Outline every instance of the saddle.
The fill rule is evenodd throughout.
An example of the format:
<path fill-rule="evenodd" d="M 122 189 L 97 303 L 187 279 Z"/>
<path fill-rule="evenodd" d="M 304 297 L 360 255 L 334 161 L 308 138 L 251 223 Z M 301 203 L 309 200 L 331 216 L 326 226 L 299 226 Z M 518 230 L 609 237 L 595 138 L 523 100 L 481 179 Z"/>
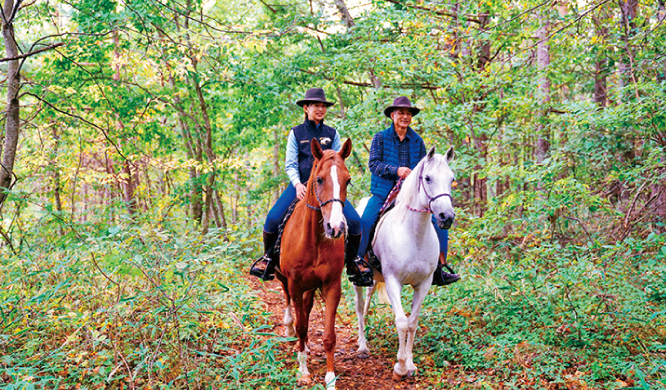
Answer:
<path fill-rule="evenodd" d="M 381 264 L 378 258 L 374 253 L 373 247 L 373 243 L 376 230 L 383 218 L 389 211 L 395 207 L 395 203 L 397 196 L 399 193 L 404 180 L 401 177 L 392 188 L 387 197 L 384 204 L 380 210 L 379 216 L 376 221 L 369 230 L 369 236 L 367 254 L 368 260 L 371 266 L 381 273 Z"/>
<path fill-rule="evenodd" d="M 260 261 L 265 258 L 269 259 L 269 262 L 262 275 L 258 274 L 252 274 L 259 277 L 260 277 L 264 280 L 272 280 L 274 271 L 277 267 L 279 271 L 280 252 L 282 235 L 286 224 L 293 212 L 298 201 L 297 197 L 290 205 L 284 218 L 278 227 L 277 237 L 274 245 L 268 249 L 266 253 L 252 265 L 251 270 Z"/>

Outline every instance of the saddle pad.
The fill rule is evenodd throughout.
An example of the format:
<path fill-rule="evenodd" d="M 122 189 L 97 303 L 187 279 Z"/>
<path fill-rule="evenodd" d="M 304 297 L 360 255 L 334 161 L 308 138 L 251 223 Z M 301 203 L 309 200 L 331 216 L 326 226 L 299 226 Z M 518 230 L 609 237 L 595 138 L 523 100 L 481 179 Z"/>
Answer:
<path fill-rule="evenodd" d="M 373 225 L 369 231 L 369 239 L 368 241 L 370 244 L 367 250 L 368 258 L 371 265 L 381 273 L 381 264 L 374 252 L 373 247 L 375 243 L 375 235 L 376 231 L 383 221 L 385 216 L 395 205 L 395 201 L 399 193 L 404 180 L 401 178 L 396 183 L 387 197 L 384 204 L 380 210 L 379 216 L 377 220 Z"/>
<path fill-rule="evenodd" d="M 272 250 L 269 250 L 269 256 L 275 263 L 275 264 L 279 265 L 281 244 L 282 235 L 286 224 L 293 212 L 297 203 L 300 201 L 297 197 L 291 204 L 288 209 L 286 214 L 283 220 L 278 227 L 278 234 L 275 245 L 273 246 Z"/>

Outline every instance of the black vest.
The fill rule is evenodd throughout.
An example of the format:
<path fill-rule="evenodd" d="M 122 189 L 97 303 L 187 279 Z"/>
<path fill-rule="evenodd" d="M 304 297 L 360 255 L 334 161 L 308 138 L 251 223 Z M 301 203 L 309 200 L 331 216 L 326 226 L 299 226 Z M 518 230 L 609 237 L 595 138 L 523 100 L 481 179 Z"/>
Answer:
<path fill-rule="evenodd" d="M 306 119 L 303 124 L 297 126 L 292 129 L 298 145 L 299 153 L 298 151 L 299 173 L 301 183 L 306 183 L 309 179 L 314 159 L 311 150 L 310 142 L 313 138 L 317 138 L 323 150 L 331 149 L 336 133 L 336 129 L 326 125 L 322 122 L 317 130 L 314 122 Z"/>

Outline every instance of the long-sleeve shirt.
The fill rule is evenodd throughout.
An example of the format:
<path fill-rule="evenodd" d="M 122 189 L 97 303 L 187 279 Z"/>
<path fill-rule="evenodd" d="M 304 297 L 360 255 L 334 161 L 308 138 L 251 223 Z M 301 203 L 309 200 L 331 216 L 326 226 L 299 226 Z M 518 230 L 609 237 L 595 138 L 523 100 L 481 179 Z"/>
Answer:
<path fill-rule="evenodd" d="M 400 167 L 406 167 L 410 168 L 419 161 L 410 162 L 410 131 L 408 131 L 402 141 L 394 130 L 392 135 L 397 143 L 398 162 L 398 166 L 388 164 L 384 155 L 384 132 L 378 132 L 373 138 L 370 151 L 369 161 L 368 165 L 372 173 L 382 178 L 390 180 L 397 180 L 399 177 L 397 172 Z M 419 158 L 422 158 L 426 155 L 425 144 L 420 142 Z"/>

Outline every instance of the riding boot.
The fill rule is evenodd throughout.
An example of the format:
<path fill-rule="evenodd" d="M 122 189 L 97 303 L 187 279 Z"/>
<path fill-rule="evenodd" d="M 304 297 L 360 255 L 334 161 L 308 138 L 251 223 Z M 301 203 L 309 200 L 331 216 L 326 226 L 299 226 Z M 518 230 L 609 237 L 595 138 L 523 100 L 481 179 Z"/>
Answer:
<path fill-rule="evenodd" d="M 264 254 L 252 264 L 250 272 L 251 275 L 258 277 L 265 281 L 272 280 L 273 281 L 276 263 L 272 260 L 273 256 L 272 252 L 278 236 L 278 233 L 269 233 L 265 231 L 263 232 Z"/>
<path fill-rule="evenodd" d="M 366 261 L 359 256 L 357 254 L 361 239 L 361 234 L 356 235 L 349 235 L 347 239 L 347 243 L 345 257 L 346 268 L 349 279 L 354 285 L 367 287 L 373 285 L 373 270 Z"/>
<path fill-rule="evenodd" d="M 446 254 L 441 252 L 440 252 L 438 264 L 433 276 L 433 285 L 440 286 L 451 284 L 460 280 L 460 276 L 453 271 L 446 263 Z M 448 268 L 446 269 L 452 273 L 448 273 L 443 270 L 443 267 Z"/>

